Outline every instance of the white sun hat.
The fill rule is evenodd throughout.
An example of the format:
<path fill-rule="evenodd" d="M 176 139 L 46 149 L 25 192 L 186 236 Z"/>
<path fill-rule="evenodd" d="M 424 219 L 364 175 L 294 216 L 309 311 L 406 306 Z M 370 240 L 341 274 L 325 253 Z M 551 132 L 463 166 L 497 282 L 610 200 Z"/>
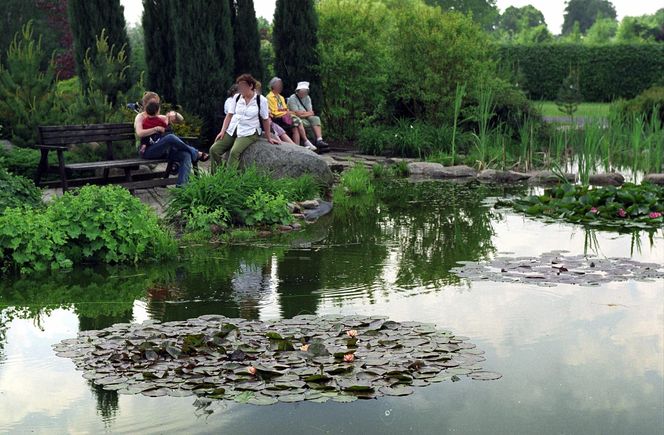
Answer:
<path fill-rule="evenodd" d="M 310 83 L 306 81 L 301 81 L 303 82 L 298 82 L 296 89 L 296 91 L 305 90 L 309 91 L 309 87 Z"/>

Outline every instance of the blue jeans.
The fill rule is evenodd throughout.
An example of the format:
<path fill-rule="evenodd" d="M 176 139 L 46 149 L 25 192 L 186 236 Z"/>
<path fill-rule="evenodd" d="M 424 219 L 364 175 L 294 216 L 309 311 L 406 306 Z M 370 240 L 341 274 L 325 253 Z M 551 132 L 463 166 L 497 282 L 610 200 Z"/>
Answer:
<path fill-rule="evenodd" d="M 198 150 L 182 141 L 180 138 L 173 134 L 167 134 L 161 138 L 155 143 L 148 146 L 141 157 L 145 159 L 162 159 L 167 157 L 169 161 L 173 161 L 178 162 L 179 166 L 177 185 L 181 186 L 187 183 L 192 166 L 192 162 L 198 161 Z"/>

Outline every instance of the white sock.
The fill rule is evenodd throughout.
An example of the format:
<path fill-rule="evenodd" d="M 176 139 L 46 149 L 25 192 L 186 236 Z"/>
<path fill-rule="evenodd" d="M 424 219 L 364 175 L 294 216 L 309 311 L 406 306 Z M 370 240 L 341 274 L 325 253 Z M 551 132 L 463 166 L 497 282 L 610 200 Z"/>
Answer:
<path fill-rule="evenodd" d="M 313 146 L 313 144 L 307 139 L 305 142 L 305 146 Z"/>
<path fill-rule="evenodd" d="M 323 139 L 324 138 L 321 137 L 317 138 L 317 142 L 318 140 L 319 142 L 323 140 Z"/>

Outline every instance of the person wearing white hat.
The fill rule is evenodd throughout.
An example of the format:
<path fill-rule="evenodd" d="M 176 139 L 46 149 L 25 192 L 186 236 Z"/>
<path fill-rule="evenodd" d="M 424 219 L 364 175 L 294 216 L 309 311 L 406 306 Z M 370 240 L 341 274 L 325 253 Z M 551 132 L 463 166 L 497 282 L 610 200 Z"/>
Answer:
<path fill-rule="evenodd" d="M 315 115 L 312 105 L 311 99 L 309 95 L 309 82 L 302 81 L 297 84 L 295 93 L 288 98 L 288 109 L 298 117 L 301 119 L 305 127 L 311 127 L 316 135 L 316 139 L 315 146 L 322 152 L 326 151 L 330 146 L 323 140 L 322 133 L 321 121 L 319 117 Z"/>

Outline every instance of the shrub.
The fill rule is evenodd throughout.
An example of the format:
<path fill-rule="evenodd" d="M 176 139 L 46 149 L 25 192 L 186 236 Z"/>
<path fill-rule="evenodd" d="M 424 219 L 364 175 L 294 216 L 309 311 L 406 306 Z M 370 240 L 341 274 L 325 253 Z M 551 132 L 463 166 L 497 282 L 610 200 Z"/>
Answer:
<path fill-rule="evenodd" d="M 664 123 L 664 86 L 655 86 L 646 90 L 633 99 L 625 101 L 619 101 L 615 103 L 615 111 L 626 120 L 630 120 L 637 116 L 642 115 L 646 119 L 651 120 L 656 109 L 659 120 Z"/>
<path fill-rule="evenodd" d="M 41 205 L 42 201 L 42 193 L 40 189 L 35 186 L 33 182 L 23 177 L 11 174 L 4 169 L 0 168 L 0 215 L 6 208 L 23 207 L 35 207 Z"/>
<path fill-rule="evenodd" d="M 374 125 L 360 129 L 357 142 L 357 146 L 363 153 L 379 155 L 392 155 L 423 158 L 431 154 L 442 152 L 448 153 L 451 149 L 453 130 L 452 126 L 438 126 L 418 121 L 400 120 L 393 126 Z M 466 148 L 468 141 L 468 135 L 457 135 L 458 148 Z"/>
<path fill-rule="evenodd" d="M 209 231 L 214 224 L 220 228 L 226 228 L 230 220 L 230 214 L 225 208 L 221 207 L 211 210 L 201 204 L 200 206 L 193 207 L 190 211 L 186 224 L 187 231 L 195 233 L 196 232 L 205 232 Z"/>
<path fill-rule="evenodd" d="M 524 86 L 532 100 L 555 100 L 561 83 L 569 73 L 570 67 L 578 71 L 580 84 L 585 101 L 595 102 L 608 101 L 618 98 L 632 98 L 651 86 L 661 79 L 661 73 L 664 69 L 664 44 L 650 43 L 639 44 L 605 44 L 601 45 L 563 44 L 503 45 L 499 50 L 500 64 L 506 68 L 517 68 L 525 77 Z"/>
<path fill-rule="evenodd" d="M 43 211 L 26 210 L 17 208 L 7 209 L 0 219 L 0 264 L 4 270 L 14 269 L 23 272 L 68 267 L 77 263 L 120 263 L 144 261 L 166 257 L 175 253 L 176 245 L 170 234 L 160 227 L 154 212 L 123 188 L 116 186 L 86 186 L 75 192 L 69 192 L 55 200 Z"/>
<path fill-rule="evenodd" d="M 274 179 L 267 174 L 254 167 L 246 168 L 244 171 L 223 167 L 214 174 L 204 172 L 192 178 L 189 183 L 181 188 L 173 190 L 167 208 L 167 215 L 169 219 L 176 220 L 178 216 L 185 220 L 189 219 L 194 208 L 202 206 L 211 211 L 222 208 L 228 211 L 231 223 L 244 224 L 247 216 L 247 199 L 260 190 L 265 195 L 269 195 L 270 200 L 281 197 L 288 201 L 295 201 L 314 198 L 320 194 L 320 186 L 314 181 L 313 177 L 305 176 L 295 179 Z"/>
<path fill-rule="evenodd" d="M 246 209 L 243 213 L 243 219 L 245 224 L 251 226 L 257 225 L 286 224 L 290 223 L 293 219 L 288 207 L 288 202 L 282 193 L 274 194 L 264 192 L 260 188 L 247 198 L 245 202 Z"/>

